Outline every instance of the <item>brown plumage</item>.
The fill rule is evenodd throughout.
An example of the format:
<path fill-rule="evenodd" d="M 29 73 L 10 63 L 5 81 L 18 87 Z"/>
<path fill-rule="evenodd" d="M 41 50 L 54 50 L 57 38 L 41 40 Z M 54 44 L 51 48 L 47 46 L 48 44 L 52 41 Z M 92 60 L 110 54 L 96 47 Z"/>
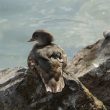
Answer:
<path fill-rule="evenodd" d="M 35 73 L 40 75 L 42 79 L 42 80 L 44 83 L 47 91 L 56 92 L 60 92 L 64 87 L 64 82 L 62 74 L 63 74 L 63 69 L 66 67 L 67 63 L 67 57 L 65 53 L 60 47 L 55 44 L 51 43 L 53 42 L 53 36 L 49 33 L 45 31 L 41 30 L 38 30 L 34 32 L 30 41 L 36 41 L 36 43 L 32 50 L 31 51 L 28 57 L 28 65 L 29 69 Z"/>

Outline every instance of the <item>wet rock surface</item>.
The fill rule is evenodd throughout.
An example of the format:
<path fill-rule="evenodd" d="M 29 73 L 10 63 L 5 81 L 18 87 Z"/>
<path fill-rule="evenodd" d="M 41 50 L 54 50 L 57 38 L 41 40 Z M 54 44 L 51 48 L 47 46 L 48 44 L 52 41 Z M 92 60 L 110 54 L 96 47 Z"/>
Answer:
<path fill-rule="evenodd" d="M 27 69 L 23 68 L 17 68 L 13 69 L 7 69 L 0 72 L 1 75 L 2 73 L 2 78 L 7 75 L 10 76 L 7 81 L 4 78 L 4 84 L 2 79 L 0 85 L 0 110 L 106 110 L 106 109 L 102 102 L 100 101 L 89 92 L 87 88 L 85 88 L 81 82 L 76 78 L 74 76 L 72 77 L 66 74 L 64 74 L 65 83 L 65 87 L 62 91 L 62 92 L 57 93 L 53 93 L 47 92 L 43 83 L 39 77 L 39 76 L 34 75 L 27 71 Z M 13 74 L 15 75 L 14 79 L 11 75 L 11 74 L 13 75 Z"/>
<path fill-rule="evenodd" d="M 107 108 L 107 110 L 110 110 L 110 35 L 109 30 L 108 35 L 106 31 L 106 36 L 104 32 L 105 38 L 106 39 L 102 39 L 95 43 L 95 44 L 88 46 L 80 51 L 73 59 L 70 66 L 69 65 L 68 71 L 71 71 L 73 75 L 74 73 L 76 77 L 78 77 L 81 82 L 88 88 L 91 93 L 105 104 Z"/>

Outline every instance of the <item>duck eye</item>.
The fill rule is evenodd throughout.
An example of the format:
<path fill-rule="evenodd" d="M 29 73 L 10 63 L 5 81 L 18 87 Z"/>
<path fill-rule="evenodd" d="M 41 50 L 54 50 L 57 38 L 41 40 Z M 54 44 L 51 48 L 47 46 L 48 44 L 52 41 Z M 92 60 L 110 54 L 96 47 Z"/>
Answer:
<path fill-rule="evenodd" d="M 35 34 L 35 38 L 38 38 L 38 34 Z"/>

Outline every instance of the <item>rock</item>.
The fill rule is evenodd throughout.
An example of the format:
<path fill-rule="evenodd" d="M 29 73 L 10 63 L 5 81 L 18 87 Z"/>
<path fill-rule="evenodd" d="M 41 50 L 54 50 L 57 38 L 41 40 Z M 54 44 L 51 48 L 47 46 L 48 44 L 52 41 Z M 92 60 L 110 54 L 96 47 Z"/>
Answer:
<path fill-rule="evenodd" d="M 26 69 L 24 68 L 15 68 L 13 69 L 6 69 L 0 72 L 1 77 L 0 82 L 0 110 L 107 110 L 101 101 L 100 101 L 89 92 L 89 91 L 78 79 L 71 75 L 71 76 L 64 73 L 65 85 L 64 90 L 63 88 L 62 92 L 57 93 L 53 93 L 47 92 L 46 91 L 45 87 L 40 77 L 36 75 L 33 74 Z"/>
<path fill-rule="evenodd" d="M 91 93 L 105 104 L 107 108 L 107 110 L 110 110 L 110 37 L 109 35 L 110 31 L 107 33 L 106 31 L 104 34 L 105 39 L 102 39 L 95 43 L 95 44 L 88 46 L 80 51 L 73 59 L 70 65 L 69 66 L 68 71 L 70 71 L 77 77 L 78 77 L 81 82 L 89 89 Z"/>

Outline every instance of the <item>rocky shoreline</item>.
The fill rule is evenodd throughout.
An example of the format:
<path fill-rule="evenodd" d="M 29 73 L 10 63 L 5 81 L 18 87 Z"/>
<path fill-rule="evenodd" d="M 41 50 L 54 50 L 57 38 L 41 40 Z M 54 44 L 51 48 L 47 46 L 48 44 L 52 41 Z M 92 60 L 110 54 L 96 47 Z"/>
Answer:
<path fill-rule="evenodd" d="M 98 41 L 92 45 L 90 45 L 81 50 L 78 54 L 76 54 L 72 61 L 67 67 L 67 69 L 68 73 L 64 73 L 65 84 L 65 88 L 61 92 L 57 93 L 54 93 L 46 92 L 45 87 L 41 80 L 38 76 L 35 76 L 25 68 L 19 68 L 7 69 L 0 71 L 0 110 L 110 110 L 110 58 L 110 40 L 105 38 Z"/>

